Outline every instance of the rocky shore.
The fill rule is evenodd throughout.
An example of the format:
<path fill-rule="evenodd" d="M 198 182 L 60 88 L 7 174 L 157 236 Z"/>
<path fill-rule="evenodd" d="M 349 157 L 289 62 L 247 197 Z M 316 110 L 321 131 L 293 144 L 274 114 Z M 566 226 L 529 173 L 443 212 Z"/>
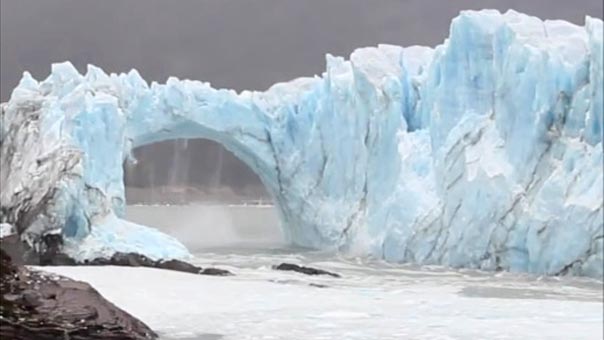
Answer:
<path fill-rule="evenodd" d="M 200 275 L 228 276 L 233 274 L 226 270 L 208 267 L 204 268 L 179 260 L 153 260 L 137 253 L 117 253 L 109 258 L 99 258 L 82 262 L 76 261 L 63 252 L 63 240 L 60 234 L 44 235 L 40 249 L 34 250 L 21 240 L 19 234 L 10 234 L 0 238 L 1 265 L 0 274 L 0 339 L 31 340 L 63 339 L 67 340 L 92 339 L 110 339 L 131 340 L 156 339 L 157 335 L 144 323 L 120 309 L 105 299 L 92 287 L 86 283 L 28 268 L 26 265 L 48 266 L 102 266 L 107 265 L 120 266 L 143 267 L 171 270 Z M 338 274 L 319 269 L 288 263 L 282 263 L 272 268 L 276 270 L 292 271 L 308 275 L 326 275 L 340 278 Z M 310 284 L 322 288 L 326 285 Z"/>
<path fill-rule="evenodd" d="M 224 276 L 233 274 L 228 271 L 216 268 L 202 268 L 180 260 L 155 261 L 141 255 L 132 253 L 116 253 L 110 258 L 100 258 L 79 263 L 62 252 L 62 237 L 58 234 L 49 234 L 44 237 L 42 251 L 36 252 L 21 241 L 19 235 L 13 234 L 0 238 L 1 263 L 0 276 L 0 339 L 31 340 L 62 339 L 66 340 L 87 339 L 112 339 L 129 340 L 156 339 L 157 335 L 145 324 L 117 307 L 105 299 L 89 284 L 27 268 L 25 265 L 64 265 L 107 265 L 145 267 L 172 270 L 195 274 Z"/>
<path fill-rule="evenodd" d="M 292 271 L 300 273 L 307 275 L 326 275 L 337 278 L 341 277 L 339 274 L 320 269 L 309 267 L 301 266 L 296 264 L 286 263 L 282 263 L 273 267 L 274 270 L 288 271 Z"/>
<path fill-rule="evenodd" d="M 33 264 L 59 266 L 88 265 L 108 265 L 138 267 L 145 267 L 178 271 L 196 274 L 207 275 L 224 276 L 233 275 L 229 271 L 216 268 L 202 268 L 181 260 L 174 259 L 168 260 L 153 260 L 143 255 L 132 253 L 126 253 L 118 252 L 109 258 L 97 258 L 80 262 L 77 261 L 62 252 L 63 239 L 61 235 L 57 234 L 50 234 L 43 237 L 44 246 L 44 251 L 38 255 L 38 263 L 28 263 Z M 32 256 L 27 257 L 31 261 Z"/>
<path fill-rule="evenodd" d="M 109 339 L 131 340 L 156 339 L 157 335 L 144 323 L 120 309 L 105 299 L 89 284 L 15 265 L 5 251 L 1 249 L 0 285 L 0 338 L 17 340 L 84 339 Z"/>

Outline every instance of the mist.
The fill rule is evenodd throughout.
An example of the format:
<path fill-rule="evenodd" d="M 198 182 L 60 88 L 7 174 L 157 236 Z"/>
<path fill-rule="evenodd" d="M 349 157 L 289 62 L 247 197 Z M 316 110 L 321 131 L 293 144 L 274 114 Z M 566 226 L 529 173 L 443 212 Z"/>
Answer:
<path fill-rule="evenodd" d="M 217 248 L 240 247 L 277 247 L 285 245 L 285 239 L 279 221 L 277 211 L 271 206 L 250 206 L 217 204 L 211 205 L 158 205 L 154 206 L 142 205 L 128 205 L 126 218 L 130 221 L 156 228 L 178 239 L 192 252 Z"/>

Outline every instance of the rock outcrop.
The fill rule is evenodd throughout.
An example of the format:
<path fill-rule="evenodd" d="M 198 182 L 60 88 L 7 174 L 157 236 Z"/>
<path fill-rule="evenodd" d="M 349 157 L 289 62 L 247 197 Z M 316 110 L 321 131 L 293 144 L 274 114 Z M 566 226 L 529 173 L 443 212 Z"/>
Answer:
<path fill-rule="evenodd" d="M 196 266 L 184 261 L 174 259 L 166 261 L 161 260 L 157 261 L 152 260 L 143 255 L 132 253 L 116 253 L 110 259 L 102 258 L 98 258 L 91 261 L 77 262 L 73 265 L 108 265 L 121 266 L 146 267 L 171 270 L 195 274 L 219 276 L 229 276 L 234 274 L 226 270 L 215 268 L 204 268 Z"/>
<path fill-rule="evenodd" d="M 118 308 L 100 295 L 96 290 L 86 283 L 73 280 L 63 277 L 29 269 L 13 264 L 10 257 L 4 251 L 0 250 L 1 261 L 0 280 L 0 338 L 18 340 L 54 340 L 58 339 L 75 340 L 137 340 L 156 339 L 157 335 L 144 323 Z"/>
<path fill-rule="evenodd" d="M 320 269 L 313 268 L 311 267 L 307 267 L 289 263 L 282 263 L 276 266 L 273 266 L 273 269 L 277 270 L 286 271 L 293 271 L 304 274 L 309 275 L 326 275 L 338 278 L 341 276 L 335 273 Z"/>

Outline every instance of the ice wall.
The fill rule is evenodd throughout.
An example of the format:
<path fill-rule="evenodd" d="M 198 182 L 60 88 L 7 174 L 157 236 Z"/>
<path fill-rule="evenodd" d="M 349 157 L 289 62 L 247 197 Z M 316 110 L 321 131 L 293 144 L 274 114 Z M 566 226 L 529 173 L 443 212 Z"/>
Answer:
<path fill-rule="evenodd" d="M 15 224 L 24 238 L 35 244 L 41 234 L 59 230 L 67 237 L 67 250 L 79 259 L 109 254 L 115 251 L 134 251 L 156 258 L 181 257 L 189 253 L 179 242 L 159 232 L 124 220 L 124 193 L 122 166 L 133 147 L 173 138 L 207 138 L 219 142 L 250 166 L 259 176 L 278 204 L 286 237 L 296 244 L 320 248 L 336 248 L 352 254 L 377 256 L 392 261 L 553 274 L 567 273 L 603 277 L 603 67 L 602 20 L 587 18 L 584 28 L 562 21 L 544 21 L 514 12 L 466 11 L 452 21 L 450 37 L 437 48 L 382 46 L 354 50 L 349 60 L 328 55 L 326 72 L 320 77 L 302 78 L 259 92 L 216 90 L 206 83 L 171 78 L 164 84 L 148 84 L 135 72 L 108 75 L 92 65 L 82 76 L 68 63 L 53 65 L 50 77 L 39 83 L 27 73 L 2 109 L 2 167 L 2 222 Z"/>

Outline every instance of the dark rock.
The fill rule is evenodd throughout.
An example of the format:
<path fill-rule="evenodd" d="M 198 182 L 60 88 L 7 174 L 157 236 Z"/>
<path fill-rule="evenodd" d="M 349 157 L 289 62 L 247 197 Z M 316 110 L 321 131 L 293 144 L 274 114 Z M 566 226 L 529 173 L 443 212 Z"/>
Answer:
<path fill-rule="evenodd" d="M 1 282 L 5 282 L 6 277 L 10 277 L 14 276 L 17 272 L 17 267 L 12 262 L 12 260 L 8 254 L 2 250 L 0 250 L 0 268 L 3 270 L 0 270 L 0 276 Z"/>
<path fill-rule="evenodd" d="M 155 263 L 152 267 L 158 268 L 178 271 L 196 274 L 206 275 L 221 276 L 229 276 L 234 274 L 226 270 L 215 268 L 202 268 L 180 260 L 174 260 L 163 261 L 159 261 Z"/>
<path fill-rule="evenodd" d="M 42 236 L 42 242 L 45 247 L 46 252 L 52 254 L 56 254 L 61 252 L 61 249 L 63 245 L 63 238 L 61 234 L 59 233 L 50 233 Z"/>
<path fill-rule="evenodd" d="M 21 241 L 20 236 L 15 234 L 0 238 L 0 248 L 11 258 L 14 265 L 22 265 L 27 264 L 36 265 L 40 263 L 37 261 L 33 261 L 30 256 L 29 259 L 26 255 L 29 249 L 25 243 Z"/>
<path fill-rule="evenodd" d="M 58 276 L 30 270 L 25 267 L 14 265 L 9 256 L 0 249 L 0 339 L 29 340 L 65 339 L 80 340 L 88 339 L 129 340 L 157 339 L 157 335 L 143 323 L 110 303 L 88 284 Z"/>
<path fill-rule="evenodd" d="M 110 265 L 122 266 L 141 267 L 155 267 L 156 263 L 150 259 L 143 255 L 138 254 L 134 253 L 115 253 L 109 261 Z M 99 261 L 103 265 L 103 259 L 98 259 L 94 261 Z"/>
<path fill-rule="evenodd" d="M 40 247 L 37 251 L 24 242 L 19 235 L 13 234 L 0 239 L 0 248 L 12 258 L 12 263 L 19 266 L 22 265 L 74 265 L 75 261 L 62 253 L 63 239 L 60 234 L 50 234 L 44 235 L 41 239 Z"/>
<path fill-rule="evenodd" d="M 161 261 L 157 262 L 157 268 L 167 269 L 172 270 L 191 273 L 198 274 L 202 272 L 202 268 L 188 263 L 183 261 L 177 260 L 170 260 L 168 261 Z"/>
<path fill-rule="evenodd" d="M 282 263 L 277 266 L 273 266 L 273 269 L 278 270 L 289 271 L 293 271 L 301 273 L 308 275 L 327 275 L 339 278 L 341 275 L 320 269 L 313 268 L 309 267 L 300 266 L 295 264 L 286 263 Z"/>
<path fill-rule="evenodd" d="M 116 253 L 109 259 L 104 259 L 100 258 L 89 262 L 90 265 L 111 265 L 122 266 L 145 267 L 164 269 L 196 274 L 224 276 L 233 274 L 225 270 L 214 268 L 202 268 L 183 261 L 174 259 L 165 261 L 164 260 L 154 261 L 142 255 L 133 253 Z"/>
<path fill-rule="evenodd" d="M 233 275 L 232 273 L 226 270 L 215 268 L 206 268 L 202 270 L 200 274 L 204 275 L 223 276 L 229 276 Z"/>
<path fill-rule="evenodd" d="M 163 260 L 155 261 L 143 255 L 134 253 L 116 253 L 110 258 L 98 258 L 82 262 L 78 262 L 62 252 L 63 238 L 61 234 L 47 234 L 42 237 L 42 250 L 36 253 L 20 240 L 18 235 L 11 235 L 1 239 L 0 248 L 4 251 L 9 253 L 11 258 L 16 258 L 19 265 L 24 264 L 31 265 L 54 266 L 95 265 L 107 265 L 137 267 L 146 267 L 172 270 L 196 274 L 222 276 L 233 275 L 230 271 L 214 268 L 202 268 L 183 261 L 174 259 L 165 261 Z"/>
<path fill-rule="evenodd" d="M 74 260 L 65 254 L 62 253 L 63 242 L 63 238 L 61 234 L 47 234 L 42 236 L 42 242 L 44 246 L 39 256 L 39 264 L 43 265 L 66 266 L 75 264 L 75 260 Z"/>
<path fill-rule="evenodd" d="M 39 265 L 44 266 L 71 266 L 76 265 L 76 261 L 67 255 L 62 253 L 52 255 L 47 253 L 42 254 L 44 255 L 40 255 Z"/>
<path fill-rule="evenodd" d="M 36 307 L 41 305 L 42 303 L 40 300 L 40 294 L 39 294 L 35 291 L 30 290 L 26 290 L 22 292 L 21 301 L 24 306 L 29 307 Z"/>
<path fill-rule="evenodd" d="M 183 261 L 174 259 L 165 261 L 164 260 L 154 261 L 146 257 L 146 256 L 134 253 L 116 253 L 110 259 L 103 258 L 99 258 L 81 263 L 74 263 L 74 265 L 112 265 L 119 266 L 146 267 L 171 270 L 195 274 L 209 275 L 222 276 L 233 275 L 230 271 L 214 268 L 202 268 Z"/>

